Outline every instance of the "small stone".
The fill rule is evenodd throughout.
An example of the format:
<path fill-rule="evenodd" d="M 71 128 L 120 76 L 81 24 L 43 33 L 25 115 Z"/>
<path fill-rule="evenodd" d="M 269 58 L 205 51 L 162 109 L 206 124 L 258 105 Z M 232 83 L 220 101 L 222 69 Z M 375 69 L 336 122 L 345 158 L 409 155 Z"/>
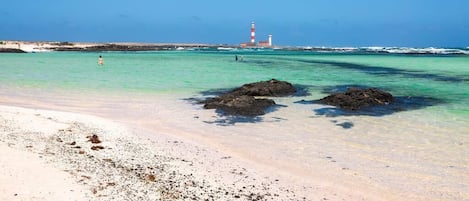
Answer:
<path fill-rule="evenodd" d="M 155 182 L 156 180 L 156 176 L 151 174 L 149 175 L 147 175 L 147 180 L 151 182 Z"/>
<path fill-rule="evenodd" d="M 98 136 L 94 134 L 92 136 L 88 136 L 86 137 L 90 139 L 87 141 L 89 141 L 94 144 L 98 144 L 101 143 L 101 140 L 99 140 Z"/>
<path fill-rule="evenodd" d="M 104 149 L 104 147 L 102 146 L 92 146 L 91 149 L 93 150 L 97 150 Z"/>

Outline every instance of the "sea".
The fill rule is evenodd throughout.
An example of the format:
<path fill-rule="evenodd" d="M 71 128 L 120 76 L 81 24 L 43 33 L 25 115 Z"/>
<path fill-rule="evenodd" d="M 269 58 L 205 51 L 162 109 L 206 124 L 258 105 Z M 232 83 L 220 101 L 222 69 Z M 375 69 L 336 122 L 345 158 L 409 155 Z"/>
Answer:
<path fill-rule="evenodd" d="M 194 49 L 177 51 L 131 52 L 59 52 L 14 54 L 0 54 L 0 104 L 34 108 L 62 110 L 95 115 L 149 130 L 194 140 L 213 147 L 232 156 L 289 176 L 305 183 L 321 180 L 348 188 L 370 189 L 399 196 L 408 200 L 469 200 L 469 56 L 465 54 L 409 54 L 355 51 L 351 52 L 330 52 L 259 49 L 223 51 L 213 49 Z M 277 106 L 268 109 L 265 115 L 254 117 L 230 116 L 220 111 L 204 109 L 198 101 L 215 96 L 244 84 L 274 79 L 291 82 L 298 90 L 298 94 L 286 97 L 274 97 Z M 345 91 L 349 87 L 376 88 L 392 93 L 396 101 L 389 106 L 372 108 L 362 111 L 347 111 L 321 104 L 316 101 L 330 94 Z M 97 64 L 99 54 L 104 58 L 104 65 Z"/>

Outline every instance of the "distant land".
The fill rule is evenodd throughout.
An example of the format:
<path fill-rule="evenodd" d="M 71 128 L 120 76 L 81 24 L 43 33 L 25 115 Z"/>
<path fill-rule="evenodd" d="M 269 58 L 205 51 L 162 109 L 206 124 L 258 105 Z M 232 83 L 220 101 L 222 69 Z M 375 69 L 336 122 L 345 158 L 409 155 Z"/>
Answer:
<path fill-rule="evenodd" d="M 27 41 L 0 41 L 0 53 L 33 53 L 57 51 L 99 52 L 110 51 L 156 51 L 187 50 L 210 50 L 217 51 L 270 50 L 299 51 L 324 52 L 366 53 L 401 54 L 428 54 L 451 55 L 458 55 L 469 56 L 469 47 L 461 48 L 437 48 L 433 47 L 423 48 L 401 47 L 323 47 L 301 46 L 283 46 L 261 47 L 257 46 L 245 47 L 240 47 L 239 45 L 217 44 L 187 43 L 137 43 L 129 42 L 107 43 L 68 42 Z"/>

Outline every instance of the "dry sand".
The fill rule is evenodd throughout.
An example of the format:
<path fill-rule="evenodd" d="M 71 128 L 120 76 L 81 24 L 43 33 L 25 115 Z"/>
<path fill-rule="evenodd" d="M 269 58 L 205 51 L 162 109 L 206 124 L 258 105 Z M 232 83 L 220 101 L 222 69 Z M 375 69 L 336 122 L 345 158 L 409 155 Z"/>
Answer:
<path fill-rule="evenodd" d="M 262 170 L 242 161 L 213 149 L 185 139 L 177 139 L 173 136 L 155 133 L 151 139 L 144 139 L 135 133 L 143 133 L 148 131 L 131 128 L 97 117 L 79 114 L 28 109 L 5 106 L 0 106 L 0 185 L 0 200 L 148 200 L 387 200 L 364 192 L 343 189 L 321 184 L 321 181 L 314 181 L 315 185 L 305 185 L 296 183 L 287 176 Z"/>

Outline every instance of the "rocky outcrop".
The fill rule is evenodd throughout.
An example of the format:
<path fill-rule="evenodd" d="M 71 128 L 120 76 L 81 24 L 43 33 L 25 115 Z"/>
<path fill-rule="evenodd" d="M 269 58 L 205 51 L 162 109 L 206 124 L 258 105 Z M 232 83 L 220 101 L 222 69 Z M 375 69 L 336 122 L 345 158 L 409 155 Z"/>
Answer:
<path fill-rule="evenodd" d="M 218 109 L 230 115 L 256 116 L 265 114 L 266 109 L 276 104 L 273 100 L 262 98 L 255 98 L 255 96 L 276 96 L 274 97 L 291 95 L 297 91 L 290 83 L 273 79 L 272 80 L 246 84 L 229 92 L 213 98 L 209 98 L 201 102 L 204 106 L 205 109 Z"/>
<path fill-rule="evenodd" d="M 8 48 L 0 48 L 0 53 L 26 53 L 26 52 L 20 49 Z"/>
<path fill-rule="evenodd" d="M 211 45 L 197 44 L 102 44 L 91 46 L 77 46 L 71 43 L 65 42 L 59 44 L 49 49 L 56 51 L 70 51 L 91 52 L 114 51 L 152 51 L 171 50 L 175 50 L 179 48 L 192 48 L 211 47 Z"/>
<path fill-rule="evenodd" d="M 147 46 L 129 45 L 106 44 L 105 44 L 101 45 L 99 45 L 86 47 L 70 46 L 59 46 L 52 48 L 51 49 L 55 51 L 72 51 L 91 52 L 112 51 L 147 51 L 162 50 L 157 47 L 148 45 Z"/>
<path fill-rule="evenodd" d="M 336 106 L 343 109 L 352 110 L 359 110 L 362 108 L 380 105 L 387 105 L 393 101 L 393 96 L 389 93 L 380 90 L 375 88 L 359 89 L 361 88 L 350 88 L 344 93 L 338 93 L 330 95 L 324 98 L 319 100 L 319 102 L 324 104 Z"/>
<path fill-rule="evenodd" d="M 205 105 L 204 106 L 205 109 L 219 109 L 228 114 L 234 115 L 251 116 L 256 116 L 265 114 L 265 110 L 269 107 L 275 105 L 275 101 L 268 99 L 257 99 L 252 96 L 243 95 L 241 96 L 237 96 L 230 94 L 226 94 L 228 95 L 223 95 L 215 98 L 211 98 L 204 101 Z"/>
<path fill-rule="evenodd" d="M 261 96 L 268 96 L 275 97 L 286 96 L 294 94 L 296 91 L 295 87 L 290 83 L 284 81 L 280 81 L 275 79 L 272 79 L 268 81 L 263 81 L 254 83 L 246 84 L 238 88 L 237 88 L 230 92 L 230 94 L 236 95 Z"/>

